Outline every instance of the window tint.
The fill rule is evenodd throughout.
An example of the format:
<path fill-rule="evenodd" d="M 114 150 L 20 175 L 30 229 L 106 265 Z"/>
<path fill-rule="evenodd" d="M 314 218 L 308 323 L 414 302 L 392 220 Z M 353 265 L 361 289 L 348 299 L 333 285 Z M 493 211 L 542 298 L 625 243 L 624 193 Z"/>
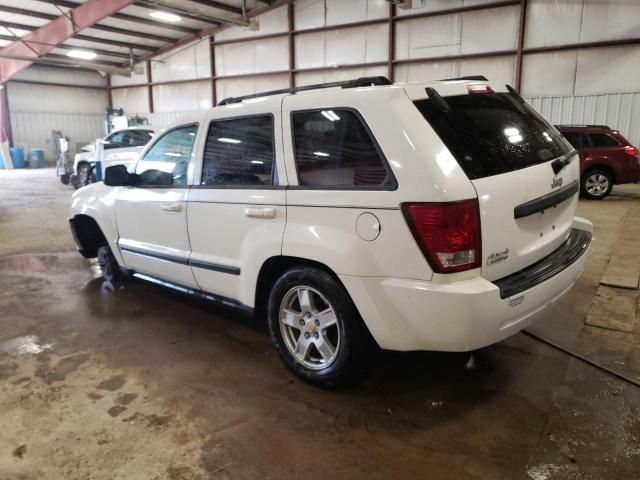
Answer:
<path fill-rule="evenodd" d="M 445 113 L 430 99 L 415 101 L 416 106 L 436 132 L 471 180 L 509 172 L 545 162 L 568 153 L 570 149 L 563 140 L 561 135 L 550 125 L 529 105 L 521 103 L 510 94 L 502 93 L 484 93 L 443 97 L 451 109 Z"/>
<path fill-rule="evenodd" d="M 593 147 L 609 147 L 618 146 L 619 144 L 615 139 L 608 135 L 604 134 L 589 134 L 593 145 Z"/>
<path fill-rule="evenodd" d="M 146 145 L 150 141 L 152 137 L 151 132 L 146 130 L 131 130 L 126 132 L 123 138 L 123 147 L 137 147 Z"/>
<path fill-rule="evenodd" d="M 293 113 L 293 127 L 295 159 L 301 186 L 332 187 L 389 187 L 394 185 L 394 180 L 384 163 L 369 133 L 356 113 L 345 109 L 334 109 Z"/>
<path fill-rule="evenodd" d="M 190 125 L 171 130 L 165 134 L 150 148 L 142 159 L 137 164 L 135 173 L 140 175 L 138 185 L 151 186 L 185 186 L 188 166 L 191 158 L 192 149 L 198 126 Z"/>
<path fill-rule="evenodd" d="M 121 148 L 124 146 L 123 144 L 125 136 L 125 131 L 121 131 L 112 134 L 106 138 L 103 148 L 106 150 L 108 149 Z"/>
<path fill-rule="evenodd" d="M 272 174 L 274 158 L 273 133 L 273 119 L 271 115 L 258 116 L 226 120 L 214 121 L 210 125 L 204 152 L 201 185 L 273 185 Z"/>
<path fill-rule="evenodd" d="M 581 148 L 590 146 L 589 140 L 584 133 L 568 132 L 563 132 L 564 136 L 574 148 Z"/>

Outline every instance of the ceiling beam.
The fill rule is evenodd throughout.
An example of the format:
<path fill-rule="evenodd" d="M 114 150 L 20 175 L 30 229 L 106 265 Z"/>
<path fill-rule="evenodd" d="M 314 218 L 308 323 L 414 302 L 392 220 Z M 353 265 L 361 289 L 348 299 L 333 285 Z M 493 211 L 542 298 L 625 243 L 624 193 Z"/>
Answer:
<path fill-rule="evenodd" d="M 139 50 L 152 51 L 156 49 L 156 47 L 113 40 L 90 36 L 88 35 L 77 34 L 72 37 L 74 39 L 120 47 Z M 21 24 L 13 22 L 8 22 L 0 20 L 0 27 L 4 27 L 10 29 L 24 30 L 25 31 L 34 32 L 39 28 L 29 25 Z M 41 42 L 46 45 L 49 43 Z"/>
<path fill-rule="evenodd" d="M 176 40 L 175 38 L 156 35 L 144 32 L 118 28 L 110 26 L 98 24 L 93 24 L 91 28 L 112 33 L 151 39 L 164 43 L 170 43 Z M 50 21 L 54 20 L 60 16 L 26 9 L 0 5 L 0 12 L 5 12 L 13 14 L 17 14 Z"/>
<path fill-rule="evenodd" d="M 195 29 L 183 26 L 160 21 L 155 19 L 126 14 L 118 12 L 110 16 L 114 18 L 122 20 L 156 27 L 190 34 L 196 33 L 198 29 Z M 75 8 L 81 4 L 77 2 L 66 0 L 35 0 L 42 3 L 70 8 Z"/>
<path fill-rule="evenodd" d="M 223 3 L 218 1 L 210 0 L 188 0 L 191 2 L 199 4 L 205 6 L 222 10 L 231 13 L 238 15 L 242 15 L 242 9 L 234 6 Z"/>
<path fill-rule="evenodd" d="M 62 43 L 79 31 L 93 25 L 104 18 L 131 4 L 135 0 L 87 0 L 85 3 L 67 12 L 68 17 L 63 15 L 50 22 L 0 50 L 0 55 L 4 56 L 25 57 L 33 60 L 0 59 L 0 84 L 4 83 L 19 72 L 29 67 L 34 60 L 47 55 L 58 45 Z M 48 43 L 48 45 L 36 44 L 28 44 L 29 39 L 39 42 Z"/>
<path fill-rule="evenodd" d="M 213 25 L 217 25 L 221 23 L 222 19 L 214 17 L 204 13 L 200 7 L 198 10 L 189 10 L 185 7 L 182 7 L 178 4 L 170 4 L 156 0 L 136 0 L 135 5 L 152 10 L 159 10 L 173 13 L 185 18 L 202 22 L 208 23 Z"/>
<path fill-rule="evenodd" d="M 110 56 L 116 58 L 121 58 L 129 60 L 130 56 L 128 53 L 119 52 L 115 51 L 92 48 L 90 49 L 99 55 Z M 50 44 L 57 49 L 66 50 L 83 49 L 80 47 L 64 44 L 56 45 Z M 16 37 L 5 35 L 0 35 L 0 40 L 15 41 Z M 44 42 L 38 42 L 30 41 L 29 44 L 35 44 L 37 43 L 44 44 Z M 134 61 L 136 60 L 134 56 Z"/>

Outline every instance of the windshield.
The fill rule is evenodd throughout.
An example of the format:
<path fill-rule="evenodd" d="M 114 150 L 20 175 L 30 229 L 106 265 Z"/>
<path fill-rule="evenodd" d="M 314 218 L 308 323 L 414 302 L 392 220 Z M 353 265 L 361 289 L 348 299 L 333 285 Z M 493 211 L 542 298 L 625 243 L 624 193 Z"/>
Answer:
<path fill-rule="evenodd" d="M 443 97 L 451 111 L 443 112 L 431 99 L 417 100 L 415 105 L 439 136 L 471 180 L 510 172 L 545 162 L 569 153 L 571 148 L 558 131 L 548 123 L 529 105 L 521 103 L 509 93 L 483 93 Z"/>

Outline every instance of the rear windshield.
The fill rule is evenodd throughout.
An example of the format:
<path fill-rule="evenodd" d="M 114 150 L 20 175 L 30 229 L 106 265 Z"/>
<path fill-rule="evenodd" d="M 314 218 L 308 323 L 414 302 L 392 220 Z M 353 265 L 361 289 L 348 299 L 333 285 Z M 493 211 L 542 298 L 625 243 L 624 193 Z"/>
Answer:
<path fill-rule="evenodd" d="M 550 125 L 529 105 L 521 103 L 509 93 L 483 93 L 443 97 L 451 110 L 443 113 L 430 98 L 414 102 L 418 109 L 434 129 L 471 180 L 506 173 L 542 163 L 569 153 L 571 148 L 558 131 Z"/>

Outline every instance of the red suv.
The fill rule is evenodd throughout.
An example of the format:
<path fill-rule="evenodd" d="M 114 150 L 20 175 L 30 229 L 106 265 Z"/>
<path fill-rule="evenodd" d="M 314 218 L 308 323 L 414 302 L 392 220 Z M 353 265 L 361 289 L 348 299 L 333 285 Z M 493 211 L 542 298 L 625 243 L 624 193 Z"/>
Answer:
<path fill-rule="evenodd" d="M 638 149 L 632 145 L 617 131 L 603 125 L 557 125 L 556 128 L 560 131 L 579 153 L 581 174 L 581 192 L 584 197 L 590 199 L 602 199 L 610 193 L 614 184 L 635 183 L 640 181 L 640 159 L 638 155 Z"/>

